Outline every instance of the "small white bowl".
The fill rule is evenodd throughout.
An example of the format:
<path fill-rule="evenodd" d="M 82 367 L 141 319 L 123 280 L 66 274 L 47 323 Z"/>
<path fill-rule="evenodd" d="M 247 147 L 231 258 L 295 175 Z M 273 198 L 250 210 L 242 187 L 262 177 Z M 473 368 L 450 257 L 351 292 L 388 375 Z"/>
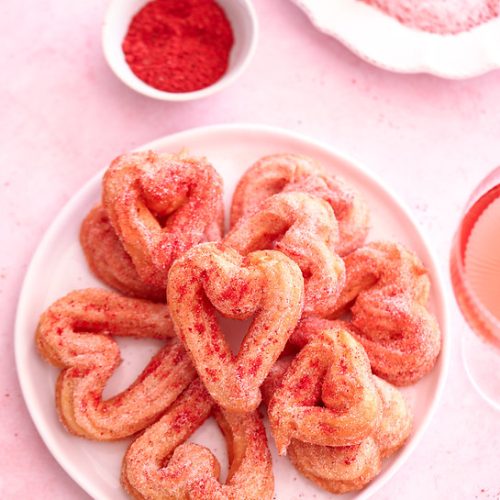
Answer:
<path fill-rule="evenodd" d="M 126 61 L 122 48 L 122 44 L 132 18 L 149 0 L 111 0 L 105 18 L 102 31 L 102 44 L 105 57 L 109 65 L 119 79 L 131 88 L 144 95 L 161 100 L 174 101 L 186 101 L 201 98 L 215 93 L 231 84 L 244 70 L 249 63 L 255 51 L 258 37 L 258 24 L 255 10 L 250 0 L 215 0 L 223 8 L 232 28 L 234 36 L 234 43 L 230 56 L 228 68 L 224 75 L 212 85 L 196 91 L 177 93 L 168 92 L 159 90 L 149 85 L 137 77 L 132 71 Z"/>

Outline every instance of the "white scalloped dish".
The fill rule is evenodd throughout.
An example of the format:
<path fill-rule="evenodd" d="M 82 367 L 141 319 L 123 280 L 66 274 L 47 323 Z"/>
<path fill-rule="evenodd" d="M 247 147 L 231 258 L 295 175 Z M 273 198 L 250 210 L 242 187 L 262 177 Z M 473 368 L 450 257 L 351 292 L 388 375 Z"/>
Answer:
<path fill-rule="evenodd" d="M 364 60 L 387 70 L 404 73 L 428 73 L 445 78 L 460 79 L 476 76 L 500 67 L 500 17 L 497 17 L 470 30 L 453 35 L 442 35 L 410 28 L 376 8 L 371 6 L 360 0 L 291 0 L 306 13 L 317 29 L 336 38 Z"/>
<path fill-rule="evenodd" d="M 397 240 L 415 250 L 429 270 L 432 284 L 430 306 L 440 325 L 443 336 L 442 353 L 433 371 L 416 384 L 403 390 L 412 409 L 414 420 L 413 433 L 403 449 L 386 461 L 380 475 L 362 492 L 336 497 L 344 499 L 367 498 L 393 476 L 416 447 L 428 425 L 444 387 L 449 355 L 445 288 L 437 262 L 417 225 L 402 203 L 378 180 L 355 163 L 326 146 L 294 133 L 269 127 L 242 125 L 227 125 L 194 129 L 162 138 L 140 148 L 174 152 L 185 148 L 194 155 L 205 155 L 222 175 L 225 185 L 225 200 L 227 209 L 236 183 L 247 167 L 263 155 L 280 152 L 301 153 L 315 158 L 357 188 L 366 198 L 372 212 L 370 239 L 385 238 Z M 87 267 L 78 239 L 80 221 L 100 197 L 102 172 L 98 172 L 65 206 L 54 221 L 38 247 L 26 275 L 18 305 L 15 336 L 16 361 L 20 383 L 28 409 L 39 432 L 51 453 L 71 477 L 94 499 L 127 499 L 119 481 L 121 462 L 130 439 L 111 443 L 90 441 L 70 435 L 58 421 L 54 399 L 54 386 L 58 370 L 44 362 L 36 352 L 34 334 L 40 314 L 56 299 L 75 289 L 103 285 L 94 278 Z M 158 347 L 158 341 L 117 338 L 124 360 L 106 388 L 105 398 L 126 388 L 134 379 Z M 272 444 L 276 500 L 326 499 L 332 496 L 300 475 L 285 457 L 278 457 Z M 195 433 L 193 440 L 210 448 L 223 464 L 227 464 L 224 441 L 214 422 L 210 420 Z"/>

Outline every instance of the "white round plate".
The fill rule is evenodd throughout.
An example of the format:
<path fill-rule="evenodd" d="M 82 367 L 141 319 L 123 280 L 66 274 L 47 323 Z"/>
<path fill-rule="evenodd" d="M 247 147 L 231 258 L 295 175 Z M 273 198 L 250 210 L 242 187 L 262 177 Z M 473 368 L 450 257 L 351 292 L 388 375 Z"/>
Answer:
<path fill-rule="evenodd" d="M 121 461 L 129 440 L 111 443 L 94 442 L 75 437 L 66 432 L 58 420 L 54 402 L 54 387 L 58 370 L 44 362 L 37 353 L 34 341 L 34 334 L 40 314 L 55 300 L 72 290 L 92 286 L 103 286 L 89 272 L 78 241 L 79 223 L 100 197 L 101 172 L 90 180 L 65 206 L 46 233 L 35 254 L 26 275 L 18 306 L 15 335 L 16 360 L 19 379 L 28 409 L 39 432 L 54 457 L 75 481 L 94 498 L 105 499 L 127 498 L 119 483 Z M 225 200 L 228 207 L 235 184 L 246 168 L 263 155 L 281 152 L 301 153 L 318 159 L 333 173 L 343 177 L 362 192 L 372 209 L 373 223 L 370 239 L 384 237 L 398 240 L 415 250 L 429 270 L 432 282 L 431 308 L 436 315 L 443 333 L 443 350 L 435 369 L 415 386 L 404 390 L 414 412 L 415 422 L 413 434 L 404 449 L 385 463 L 383 471 L 357 498 L 367 498 L 391 477 L 415 448 L 429 422 L 443 388 L 448 360 L 448 335 L 443 281 L 432 253 L 411 215 L 394 195 L 369 173 L 355 163 L 326 146 L 292 132 L 268 127 L 247 125 L 223 125 L 193 129 L 163 138 L 139 148 L 175 152 L 185 148 L 194 155 L 205 155 L 222 175 L 225 183 Z M 110 396 L 123 389 L 135 378 L 157 347 L 158 342 L 118 339 L 124 361 L 111 380 L 104 396 Z M 278 457 L 272 444 L 276 485 L 276 499 L 289 500 L 308 498 L 325 499 L 331 496 L 300 475 L 284 457 Z M 194 436 L 195 441 L 209 446 L 220 459 L 222 464 L 226 462 L 224 442 L 215 424 L 210 420 Z M 342 498 L 354 498 L 354 494 Z"/>
<path fill-rule="evenodd" d="M 405 73 L 428 73 L 445 78 L 458 79 L 473 77 L 500 67 L 500 16 L 469 31 L 453 35 L 440 35 L 410 28 L 376 8 L 371 6 L 360 0 L 291 0 L 307 14 L 313 24 L 321 31 L 336 38 L 363 59 L 375 65 L 391 71 Z"/>

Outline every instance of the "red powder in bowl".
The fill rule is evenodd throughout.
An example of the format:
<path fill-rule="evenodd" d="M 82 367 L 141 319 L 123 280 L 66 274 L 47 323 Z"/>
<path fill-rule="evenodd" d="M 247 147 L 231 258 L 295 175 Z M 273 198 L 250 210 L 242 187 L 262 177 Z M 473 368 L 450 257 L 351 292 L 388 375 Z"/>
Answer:
<path fill-rule="evenodd" d="M 407 26 L 421 30 L 441 34 L 454 34 L 469 30 L 500 15 L 500 0 L 362 0 L 365 2 L 378 8 Z"/>
<path fill-rule="evenodd" d="M 149 85 L 160 90 L 175 93 L 195 91 L 209 86 L 222 77 L 228 66 L 230 52 L 234 42 L 232 28 L 222 8 L 213 0 L 153 0 L 145 5 L 133 18 L 122 45 L 126 61 L 135 75 Z"/>

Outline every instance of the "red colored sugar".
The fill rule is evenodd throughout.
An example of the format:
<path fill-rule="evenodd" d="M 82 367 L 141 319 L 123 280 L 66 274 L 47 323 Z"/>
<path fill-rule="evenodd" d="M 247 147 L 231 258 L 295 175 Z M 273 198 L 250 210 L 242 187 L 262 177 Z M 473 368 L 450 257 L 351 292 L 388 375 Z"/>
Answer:
<path fill-rule="evenodd" d="M 227 70 L 230 52 L 234 42 L 232 28 L 222 8 L 213 0 L 153 0 L 145 5 L 133 18 L 122 45 L 126 61 L 136 76 L 148 84 L 160 90 L 177 93 L 195 91 L 209 86 L 219 80 Z"/>

